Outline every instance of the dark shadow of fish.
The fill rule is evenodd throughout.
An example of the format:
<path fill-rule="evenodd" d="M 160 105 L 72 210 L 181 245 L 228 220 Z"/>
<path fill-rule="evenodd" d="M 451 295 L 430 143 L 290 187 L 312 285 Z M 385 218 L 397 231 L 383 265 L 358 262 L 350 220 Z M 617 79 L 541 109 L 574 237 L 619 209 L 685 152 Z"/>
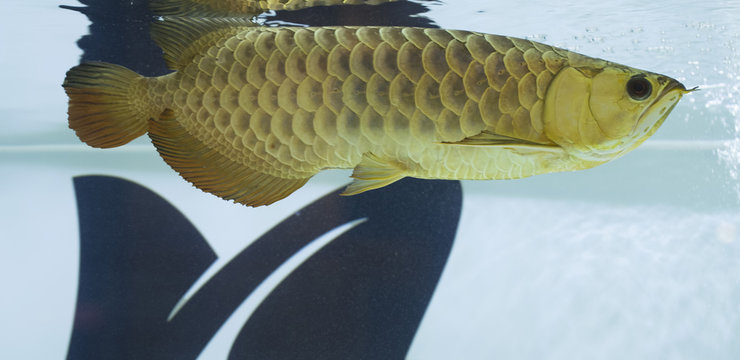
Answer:
<path fill-rule="evenodd" d="M 219 270 L 168 320 L 170 315 L 188 289 L 218 257 L 188 220 L 165 200 L 143 187 L 122 179 L 103 176 L 83 176 L 74 179 L 80 224 L 80 278 L 73 332 L 68 351 L 68 359 L 192 359 L 198 356 L 217 331 L 258 285 L 293 255 L 326 233 L 359 219 L 367 219 L 346 231 L 318 250 L 287 276 L 262 302 L 242 327 L 238 336 L 231 346 L 229 358 L 270 359 L 399 359 L 406 355 L 450 252 L 460 215 L 462 200 L 460 182 L 406 179 L 385 188 L 351 197 L 340 197 L 337 190 L 298 211 L 261 236 Z M 234 241 L 248 241 L 253 235 L 246 228 L 243 234 L 234 234 Z"/>

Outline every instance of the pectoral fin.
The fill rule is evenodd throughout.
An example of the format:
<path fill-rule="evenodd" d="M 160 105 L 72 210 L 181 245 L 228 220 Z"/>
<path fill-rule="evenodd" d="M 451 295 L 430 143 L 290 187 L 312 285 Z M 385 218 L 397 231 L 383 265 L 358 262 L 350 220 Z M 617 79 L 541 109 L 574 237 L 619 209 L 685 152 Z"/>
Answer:
<path fill-rule="evenodd" d="M 383 187 L 401 179 L 406 176 L 406 170 L 401 164 L 383 159 L 371 153 L 366 153 L 361 161 L 355 168 L 352 175 L 353 181 L 345 190 L 341 195 L 355 195 L 367 191 Z"/>
<path fill-rule="evenodd" d="M 497 134 L 486 131 L 481 132 L 481 133 L 468 137 L 456 142 L 443 142 L 443 144 L 466 146 L 483 146 L 487 147 L 492 146 L 509 147 L 535 149 L 547 151 L 561 151 L 560 147 L 553 143 L 540 143 Z"/>

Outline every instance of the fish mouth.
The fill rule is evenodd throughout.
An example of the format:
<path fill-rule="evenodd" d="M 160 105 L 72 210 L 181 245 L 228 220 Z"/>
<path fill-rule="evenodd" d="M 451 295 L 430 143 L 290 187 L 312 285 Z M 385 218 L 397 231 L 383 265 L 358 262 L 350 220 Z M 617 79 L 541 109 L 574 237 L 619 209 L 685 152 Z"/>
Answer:
<path fill-rule="evenodd" d="M 690 89 L 686 89 L 686 87 L 680 82 L 675 80 L 671 80 L 668 85 L 664 88 L 662 93 L 660 97 L 655 101 L 657 102 L 661 100 L 661 98 L 668 94 L 672 91 L 679 91 L 681 96 L 699 90 L 698 86 Z"/>
<path fill-rule="evenodd" d="M 635 143 L 628 151 L 632 149 L 649 137 L 656 131 L 668 116 L 678 103 L 682 96 L 688 93 L 698 90 L 698 86 L 687 90 L 683 84 L 678 81 L 671 79 L 669 83 L 664 87 L 661 93 L 647 109 L 641 114 L 640 119 L 633 131 Z"/>
<path fill-rule="evenodd" d="M 700 90 L 698 86 L 688 89 L 680 82 L 672 79 L 669 83 L 663 90 L 660 96 L 656 99 L 654 103 L 650 108 L 654 107 L 658 103 L 662 102 L 663 98 L 678 91 L 678 97 L 676 100 L 676 104 L 680 100 L 682 96 L 696 91 Z"/>
<path fill-rule="evenodd" d="M 653 102 L 643 113 L 641 116 L 641 123 L 645 118 L 654 114 L 656 109 L 660 115 L 664 115 L 658 122 L 658 126 L 664 120 L 683 95 L 699 90 L 698 87 L 688 89 L 680 82 L 676 80 L 670 79 L 669 83 L 665 86 L 658 97 Z"/>

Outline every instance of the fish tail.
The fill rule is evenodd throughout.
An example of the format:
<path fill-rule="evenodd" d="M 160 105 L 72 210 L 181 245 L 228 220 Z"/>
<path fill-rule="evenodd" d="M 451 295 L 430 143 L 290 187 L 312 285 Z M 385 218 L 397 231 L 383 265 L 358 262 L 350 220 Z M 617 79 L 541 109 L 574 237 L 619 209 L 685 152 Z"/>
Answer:
<path fill-rule="evenodd" d="M 123 145 L 146 133 L 150 115 L 141 95 L 135 96 L 142 93 L 135 90 L 134 84 L 143 84 L 144 77 L 122 66 L 100 62 L 91 62 L 78 65 L 69 70 L 62 85 L 69 98 L 69 106 L 68 111 L 69 127 L 74 130 L 79 138 L 90 146 L 100 148 L 109 148 Z"/>

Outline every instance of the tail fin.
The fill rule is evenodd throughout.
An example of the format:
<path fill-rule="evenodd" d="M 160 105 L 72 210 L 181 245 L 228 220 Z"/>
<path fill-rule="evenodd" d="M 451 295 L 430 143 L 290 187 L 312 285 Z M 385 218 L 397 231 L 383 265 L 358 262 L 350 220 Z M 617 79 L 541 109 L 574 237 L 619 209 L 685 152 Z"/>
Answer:
<path fill-rule="evenodd" d="M 99 148 L 107 148 L 116 147 L 127 143 L 142 135 L 147 131 L 149 115 L 132 95 L 132 84 L 142 76 L 122 66 L 99 62 L 91 62 L 79 65 L 70 69 L 67 73 L 63 86 L 69 98 L 69 107 L 68 111 L 69 127 L 74 130 L 81 140 L 91 146 Z"/>

